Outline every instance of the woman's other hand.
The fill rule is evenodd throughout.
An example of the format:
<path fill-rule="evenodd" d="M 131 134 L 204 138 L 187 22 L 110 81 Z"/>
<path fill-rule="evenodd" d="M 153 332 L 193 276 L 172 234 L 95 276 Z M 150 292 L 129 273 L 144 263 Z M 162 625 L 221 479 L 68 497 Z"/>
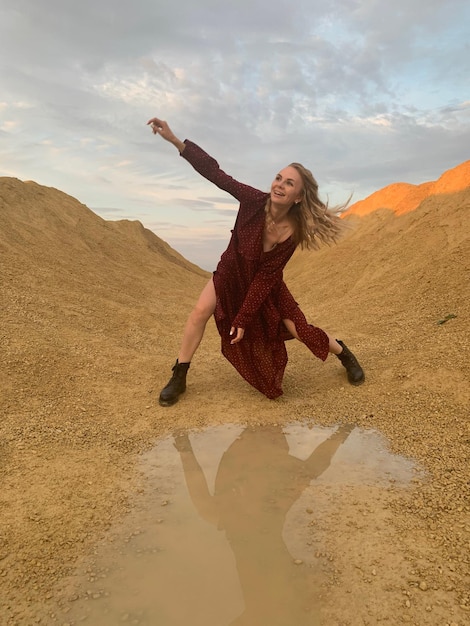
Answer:
<path fill-rule="evenodd" d="M 235 344 L 239 342 L 243 339 L 244 335 L 244 331 L 245 332 L 243 328 L 238 328 L 232 327 L 230 331 L 231 336 L 235 334 L 236 331 L 236 336 L 231 340 L 231 344 Z"/>

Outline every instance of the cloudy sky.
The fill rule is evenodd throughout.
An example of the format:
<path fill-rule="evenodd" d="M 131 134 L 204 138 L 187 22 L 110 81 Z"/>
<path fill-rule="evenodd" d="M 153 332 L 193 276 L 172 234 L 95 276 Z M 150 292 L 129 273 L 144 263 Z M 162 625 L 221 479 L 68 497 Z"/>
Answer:
<path fill-rule="evenodd" d="M 354 202 L 395 181 L 418 183 L 438 178 L 442 172 L 470 158 L 470 3 L 466 0 L 177 0 L 0 0 L 0 174 L 58 188 L 80 200 L 103 218 L 139 220 L 193 262 L 212 270 L 228 239 L 237 206 L 231 198 L 199 177 L 170 144 L 153 135 L 145 122 L 155 115 L 167 120 L 178 137 L 193 139 L 217 158 L 222 168 L 239 180 L 267 190 L 275 173 L 291 161 L 300 161 L 314 172 L 324 199 L 335 205 L 345 201 L 352 192 Z"/>

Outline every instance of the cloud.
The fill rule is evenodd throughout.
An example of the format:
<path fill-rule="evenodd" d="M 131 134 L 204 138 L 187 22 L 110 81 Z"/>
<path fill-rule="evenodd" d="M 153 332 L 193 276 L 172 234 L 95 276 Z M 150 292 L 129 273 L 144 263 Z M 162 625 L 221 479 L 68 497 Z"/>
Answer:
<path fill-rule="evenodd" d="M 90 206 L 114 207 L 147 225 L 162 222 L 154 216 L 168 215 L 168 222 L 188 235 L 171 241 L 196 252 L 195 237 L 202 237 L 201 250 L 211 246 L 217 236 L 197 227 L 200 215 L 218 225 L 220 242 L 226 225 L 217 218 L 231 219 L 233 208 L 179 158 L 173 147 L 154 137 L 144 123 L 155 114 L 167 118 L 178 135 L 190 137 L 219 159 L 222 167 L 237 179 L 267 190 L 276 171 L 291 161 L 301 161 L 315 173 L 322 193 L 341 204 L 354 191 L 356 200 L 397 179 L 415 183 L 437 178 L 443 171 L 468 158 L 469 130 L 468 79 L 470 72 L 470 53 L 466 26 L 470 20 L 470 7 L 466 0 L 398 0 L 392 4 L 377 0 L 299 0 L 295 4 L 282 0 L 267 5 L 263 0 L 211 0 L 168 2 L 111 0 L 72 2 L 68 0 L 3 0 L 0 9 L 0 173 L 29 179 L 64 190 Z"/>

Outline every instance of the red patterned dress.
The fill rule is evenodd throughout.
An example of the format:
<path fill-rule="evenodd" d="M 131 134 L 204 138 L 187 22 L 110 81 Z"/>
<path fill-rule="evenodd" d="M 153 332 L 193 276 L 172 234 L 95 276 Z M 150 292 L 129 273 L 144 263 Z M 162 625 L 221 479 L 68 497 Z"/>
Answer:
<path fill-rule="evenodd" d="M 329 338 L 324 331 L 309 324 L 283 280 L 283 269 L 297 247 L 291 237 L 267 252 L 263 252 L 263 231 L 265 224 L 265 207 L 269 194 L 238 182 L 221 170 L 216 160 L 191 141 L 185 140 L 185 148 L 182 155 L 201 175 L 240 201 L 238 213 L 230 241 L 218 264 L 213 276 L 216 295 L 215 321 L 221 338 L 221 349 L 223 354 L 245 380 L 271 400 L 282 395 L 282 381 L 288 358 L 284 341 L 293 338 L 281 320 L 288 319 L 293 321 L 300 338 L 316 357 L 324 360 L 328 357 Z M 230 330 L 232 326 L 245 328 L 244 338 L 238 343 L 231 345 Z"/>

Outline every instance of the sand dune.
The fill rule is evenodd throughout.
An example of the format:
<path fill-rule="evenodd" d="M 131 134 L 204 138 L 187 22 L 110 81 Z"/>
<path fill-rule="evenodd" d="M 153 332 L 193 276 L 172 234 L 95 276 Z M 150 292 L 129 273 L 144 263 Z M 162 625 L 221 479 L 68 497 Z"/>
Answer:
<path fill-rule="evenodd" d="M 444 173 L 438 180 L 417 185 L 406 183 L 394 183 L 372 194 L 368 197 L 353 204 L 343 215 L 359 215 L 363 216 L 382 208 L 392 209 L 397 216 L 416 209 L 422 201 L 431 196 L 452 193 L 467 189 L 470 185 L 470 161 L 467 161 Z"/>
<path fill-rule="evenodd" d="M 3 602 L 0 624 L 49 623 L 50 615 L 66 609 L 75 564 L 92 550 L 95 539 L 126 511 L 137 484 L 133 473 L 136 456 L 151 446 L 158 435 L 225 422 L 286 422 L 300 418 L 326 425 L 345 421 L 384 432 L 395 451 L 419 460 L 429 477 L 405 493 L 390 491 L 388 524 L 399 539 L 392 559 L 385 546 L 369 558 L 353 530 L 367 523 L 362 509 L 352 505 L 335 519 L 329 547 L 337 574 L 325 593 L 330 599 L 328 624 L 373 623 L 375 612 L 391 624 L 400 621 L 428 626 L 449 623 L 464 624 L 469 612 L 469 448 L 470 312 L 469 161 L 424 186 L 392 185 L 353 205 L 345 216 L 350 229 L 336 247 L 294 254 L 284 276 L 309 319 L 347 341 L 366 368 L 367 382 L 360 388 L 349 387 L 336 360 L 315 361 L 302 346 L 289 341 L 289 361 L 282 399 L 270 402 L 243 382 L 219 354 L 218 338 L 212 323 L 192 365 L 187 394 L 174 408 L 162 409 L 156 404 L 160 388 L 168 380 L 185 317 L 208 276 L 137 222 L 107 222 L 79 202 L 57 190 L 9 178 L 0 179 L 0 329 L 2 348 L 0 371 L 0 440 L 1 478 L 0 583 Z M 372 523 L 368 532 L 374 535 L 373 502 L 366 505 Z M 365 573 L 374 567 L 379 571 L 372 584 Z M 425 593 L 417 587 L 422 579 L 427 583 Z M 346 543 L 350 560 L 343 557 Z"/>

